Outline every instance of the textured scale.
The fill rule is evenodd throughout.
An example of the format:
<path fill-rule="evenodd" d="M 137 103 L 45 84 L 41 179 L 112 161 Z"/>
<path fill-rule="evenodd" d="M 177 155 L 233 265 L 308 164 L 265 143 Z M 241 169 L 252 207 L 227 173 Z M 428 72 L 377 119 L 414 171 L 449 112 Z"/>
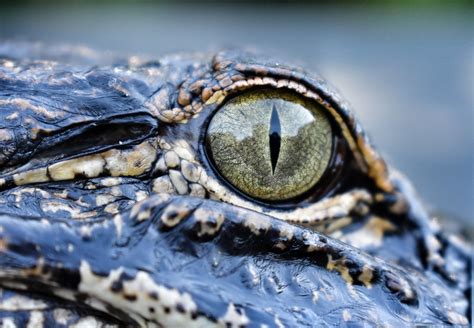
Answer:
<path fill-rule="evenodd" d="M 0 323 L 4 326 L 87 327 L 116 326 L 253 327 L 332 326 L 357 325 L 399 327 L 417 324 L 450 325 L 469 325 L 472 306 L 470 284 L 472 250 L 459 236 L 445 233 L 420 204 L 408 180 L 386 164 L 369 140 L 347 104 L 322 78 L 258 55 L 229 50 L 214 54 L 174 55 L 157 59 L 109 57 L 72 47 L 59 55 L 51 49 L 23 44 L 5 44 L 0 55 Z M 216 173 L 206 155 L 203 134 L 211 116 L 228 98 L 261 86 L 294 92 L 323 106 L 339 132 L 334 145 L 336 151 L 329 178 L 323 179 L 316 192 L 283 206 L 252 200 L 235 190 Z M 270 141 L 273 157 L 278 157 L 277 120 L 272 116 Z"/>

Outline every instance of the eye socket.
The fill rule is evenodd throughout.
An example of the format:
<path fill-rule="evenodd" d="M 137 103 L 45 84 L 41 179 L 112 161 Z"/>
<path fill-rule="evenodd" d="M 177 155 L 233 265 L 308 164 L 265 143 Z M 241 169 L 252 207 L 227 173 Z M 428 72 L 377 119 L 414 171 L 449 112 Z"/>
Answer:
<path fill-rule="evenodd" d="M 302 195 L 314 187 L 325 173 L 332 155 L 333 134 L 330 122 L 323 108 L 315 102 L 289 91 L 265 89 L 248 92 L 234 98 L 223 105 L 213 116 L 208 127 L 206 137 L 206 146 L 208 154 L 219 173 L 235 187 L 249 196 L 266 201 L 285 201 Z"/>

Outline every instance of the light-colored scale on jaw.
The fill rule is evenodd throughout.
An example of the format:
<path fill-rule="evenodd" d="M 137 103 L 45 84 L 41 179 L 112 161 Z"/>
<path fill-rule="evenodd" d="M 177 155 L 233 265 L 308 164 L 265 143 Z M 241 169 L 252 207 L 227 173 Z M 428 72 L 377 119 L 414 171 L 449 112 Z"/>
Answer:
<path fill-rule="evenodd" d="M 66 214 L 68 218 L 79 220 L 96 217 L 103 215 L 115 215 L 125 208 L 129 208 L 135 203 L 141 201 L 149 196 L 149 190 L 134 187 L 135 179 L 127 179 L 119 177 L 106 177 L 88 181 L 83 185 L 77 186 L 79 192 L 84 192 L 79 198 L 75 195 L 75 188 L 56 191 L 47 188 L 48 186 L 37 185 L 25 186 L 8 191 L 7 196 L 0 200 L 0 205 L 8 205 L 12 195 L 17 206 L 22 206 L 33 200 L 37 207 L 39 213 L 43 213 L 48 216 L 60 212 L 62 218 Z M 93 195 L 93 202 L 90 201 L 90 195 Z M 94 193 L 87 192 L 94 189 Z"/>
<path fill-rule="evenodd" d="M 122 281 L 121 275 L 123 271 L 121 267 L 111 271 L 108 276 L 95 275 L 87 262 L 83 261 L 80 268 L 81 280 L 79 286 L 79 291 L 85 293 L 130 315 L 138 321 L 142 326 L 148 326 L 150 321 L 166 327 L 184 326 L 189 327 L 223 327 L 228 326 L 237 327 L 250 323 L 244 311 L 236 311 L 234 304 L 230 303 L 224 316 L 215 322 L 204 316 L 197 315 L 198 308 L 191 295 L 156 283 L 148 273 L 139 271 L 133 279 Z M 114 289 L 113 285 L 119 283 L 121 290 Z"/>
<path fill-rule="evenodd" d="M 6 328 L 17 328 L 17 327 L 14 321 L 13 317 L 5 317 L 0 321 L 1 327 Z"/>
<path fill-rule="evenodd" d="M 35 266 L 31 269 L 5 270 L 0 270 L 0 277 L 2 280 L 2 287 L 9 288 L 14 290 L 31 291 L 31 285 L 17 282 L 14 278 L 21 277 L 35 277 L 42 283 L 47 285 L 51 278 L 49 274 L 44 274 L 44 262 L 43 258 L 39 258 Z M 41 309 L 47 311 L 50 306 L 42 301 L 18 299 L 14 299 L 2 305 L 12 308 L 16 306 L 16 311 L 28 311 L 32 310 L 40 313 Z M 53 285 L 50 291 L 52 294 L 62 299 L 74 302 L 78 301 L 78 292 L 73 290 L 67 289 Z M 89 295 L 85 298 L 81 294 L 81 302 L 97 310 L 105 313 L 109 313 L 106 303 L 103 302 L 102 299 L 94 298 L 94 295 Z M 70 325 L 74 324 L 83 328 L 96 326 L 84 326 L 85 323 L 97 323 L 97 327 L 107 327 L 99 319 L 88 316 L 89 320 L 82 320 L 85 318 L 81 318 L 76 322 L 69 322 Z M 150 326 L 140 317 L 131 316 L 143 326 Z M 2 304 L 0 297 L 0 311 Z M 42 325 L 36 325 L 35 327 L 42 327 Z M 66 319 L 61 316 L 60 320 Z M 38 319 L 38 315 L 37 317 L 32 319 Z M 16 298 L 19 296 L 13 296 Z"/>
<path fill-rule="evenodd" d="M 61 308 L 55 308 L 56 304 L 51 304 L 46 301 L 36 299 L 25 296 L 15 295 L 8 298 L 3 298 L 2 291 L 0 288 L 0 311 L 24 311 L 28 312 L 29 319 L 26 327 L 45 328 L 49 327 L 46 321 L 46 312 L 52 311 L 52 317 L 58 325 L 67 325 L 68 327 L 85 328 L 90 328 L 119 327 L 116 325 L 109 325 L 97 317 L 90 316 L 84 317 L 79 316 L 69 309 Z M 53 294 L 66 300 L 72 301 L 76 301 L 76 297 L 74 292 L 67 290 L 58 288 L 51 290 Z M 100 311 L 107 313 L 107 309 L 104 304 L 97 300 L 87 298 L 82 300 L 86 304 Z M 29 286 L 8 281 L 2 281 L 2 286 L 12 289 L 16 289 L 24 291 L 29 291 Z M 0 327 L 18 327 L 13 324 L 13 319 L 11 320 L 12 326 L 8 325 L 11 321 L 0 320 Z M 153 327 L 153 325 L 147 324 L 148 327 Z"/>
<path fill-rule="evenodd" d="M 11 297 L 7 298 L 2 297 L 3 293 L 0 288 L 0 311 L 38 311 L 46 309 L 49 306 L 45 302 L 41 300 L 23 296 L 21 295 L 15 295 Z"/>
<path fill-rule="evenodd" d="M 84 210 L 81 208 L 64 202 L 60 199 L 51 199 L 40 199 L 40 206 L 42 211 L 47 214 L 52 214 L 60 212 L 64 212 L 69 213 L 70 217 L 76 219 L 83 219 L 92 218 L 97 216 L 97 211 L 93 210 Z"/>
<path fill-rule="evenodd" d="M 20 186 L 30 184 L 52 181 L 59 181 L 72 180 L 77 176 L 82 176 L 88 178 L 98 177 L 106 172 L 114 177 L 123 176 L 139 176 L 149 171 L 157 156 L 157 150 L 153 140 L 148 140 L 130 148 L 122 149 L 113 149 L 100 153 L 57 162 L 48 166 L 23 171 L 16 173 L 11 176 L 15 185 Z M 7 180 L 5 176 L 2 180 Z"/>
<path fill-rule="evenodd" d="M 343 258 L 335 260 L 334 260 L 330 254 L 328 256 L 328 262 L 326 267 L 329 271 L 333 271 L 334 270 L 340 273 L 341 277 L 345 280 L 348 285 L 350 285 L 353 283 L 353 279 L 349 272 L 349 269 L 345 263 L 345 259 Z"/>
<path fill-rule="evenodd" d="M 105 323 L 92 316 L 87 316 L 78 320 L 76 323 L 68 325 L 69 328 L 113 328 L 118 327 L 118 325 L 114 325 L 104 324 Z"/>
<path fill-rule="evenodd" d="M 224 220 L 224 216 L 220 213 L 213 213 L 212 211 L 206 210 L 202 208 L 198 208 L 193 214 L 196 221 L 200 223 L 199 225 L 200 229 L 197 233 L 197 236 L 200 237 L 208 235 L 208 236 L 212 236 L 217 233 L 220 229 Z"/>

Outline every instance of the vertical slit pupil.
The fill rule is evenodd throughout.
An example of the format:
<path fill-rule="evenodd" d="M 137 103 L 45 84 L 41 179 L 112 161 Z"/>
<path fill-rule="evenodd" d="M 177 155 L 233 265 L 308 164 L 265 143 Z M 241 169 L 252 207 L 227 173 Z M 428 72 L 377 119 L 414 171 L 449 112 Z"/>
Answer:
<path fill-rule="evenodd" d="M 279 117 L 278 112 L 275 107 L 275 105 L 273 105 L 271 117 L 270 121 L 269 138 L 270 153 L 272 168 L 272 174 L 274 174 L 275 170 L 278 160 L 280 150 L 281 142 L 281 125 Z"/>

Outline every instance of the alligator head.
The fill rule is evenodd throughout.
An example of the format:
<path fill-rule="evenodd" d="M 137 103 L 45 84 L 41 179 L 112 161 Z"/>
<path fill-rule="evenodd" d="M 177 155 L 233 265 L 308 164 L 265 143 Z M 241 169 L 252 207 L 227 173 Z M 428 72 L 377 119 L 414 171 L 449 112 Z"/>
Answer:
<path fill-rule="evenodd" d="M 323 79 L 277 61 L 244 52 L 226 51 L 215 54 L 170 56 L 150 61 L 135 57 L 98 67 L 49 58 L 7 57 L 0 61 L 0 282 L 5 291 L 0 296 L 0 318 L 11 323 L 39 322 L 47 326 L 72 323 L 177 326 L 247 326 L 338 325 L 364 321 L 374 324 L 442 323 L 467 324 L 469 307 L 469 253 L 457 238 L 445 236 L 420 204 L 406 178 L 388 166 L 369 141 L 346 101 Z"/>

